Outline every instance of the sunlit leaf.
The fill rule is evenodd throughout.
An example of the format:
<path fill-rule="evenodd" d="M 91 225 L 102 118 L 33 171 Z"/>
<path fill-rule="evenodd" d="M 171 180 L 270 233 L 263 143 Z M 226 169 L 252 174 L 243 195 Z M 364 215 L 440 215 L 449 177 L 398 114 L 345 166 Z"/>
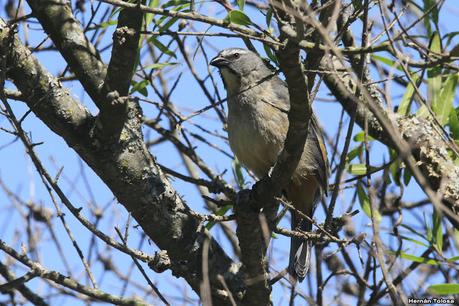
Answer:
<path fill-rule="evenodd" d="M 363 146 L 361 145 L 359 145 L 348 152 L 347 157 L 347 162 L 350 162 L 362 153 Z"/>
<path fill-rule="evenodd" d="M 441 89 L 437 100 L 432 104 L 432 108 L 436 115 L 439 122 L 444 125 L 449 121 L 450 114 L 453 109 L 453 102 L 455 94 L 457 83 L 458 83 L 459 73 L 455 73 L 457 74 L 452 74 L 448 76 Z"/>
<path fill-rule="evenodd" d="M 364 189 L 362 184 L 358 182 L 357 187 L 357 193 L 360 204 L 361 207 L 367 216 L 371 218 L 371 207 L 370 200 Z M 374 219 L 377 223 L 381 221 L 381 216 L 379 212 L 380 211 L 374 210 L 373 209 Z"/>
<path fill-rule="evenodd" d="M 233 175 L 238 186 L 241 189 L 245 188 L 245 179 L 242 170 L 242 166 L 238 159 L 237 160 L 236 156 L 232 163 L 232 167 Z"/>
<path fill-rule="evenodd" d="M 409 169 L 405 167 L 403 173 L 403 181 L 405 186 L 409 186 L 408 185 L 412 177 L 412 173 L 411 173 L 410 169 Z"/>
<path fill-rule="evenodd" d="M 160 69 L 167 66 L 175 65 L 178 63 L 174 62 L 167 62 L 165 63 L 155 63 L 148 65 L 143 68 L 146 70 L 151 70 L 149 69 L 155 70 Z"/>
<path fill-rule="evenodd" d="M 459 140 L 459 108 L 458 108 L 455 110 L 451 111 L 450 115 L 449 124 L 450 130 L 452 135 L 454 139 Z"/>
<path fill-rule="evenodd" d="M 245 4 L 245 0 L 237 0 L 237 4 L 240 10 L 243 11 L 244 9 Z"/>
<path fill-rule="evenodd" d="M 143 80 L 139 82 L 134 82 L 134 83 L 130 91 L 130 94 L 134 94 L 132 93 L 138 92 L 144 96 L 148 96 L 147 85 L 149 84 L 148 80 Z"/>
<path fill-rule="evenodd" d="M 231 10 L 228 15 L 230 22 L 232 22 L 232 23 L 244 26 L 251 25 L 252 23 L 249 17 L 241 11 L 237 10 Z"/>
<path fill-rule="evenodd" d="M 409 82 L 406 89 L 398 108 L 398 113 L 402 115 L 408 115 L 410 111 L 410 108 L 413 95 L 415 91 L 415 89 L 412 83 L 410 82 Z M 418 75 L 414 74 L 410 76 L 416 85 L 419 79 Z"/>
<path fill-rule="evenodd" d="M 443 243 L 443 231 L 441 221 L 441 217 L 437 212 L 435 209 L 434 212 L 432 216 L 432 224 L 433 222 L 432 232 L 434 240 L 434 246 L 435 244 L 437 250 L 440 254 L 442 253 Z"/>
<path fill-rule="evenodd" d="M 173 52 L 167 48 L 167 47 L 154 37 L 153 36 L 148 39 L 149 42 L 154 43 L 152 44 L 162 52 L 172 57 L 177 58 L 177 57 L 174 52 Z"/>
<path fill-rule="evenodd" d="M 231 205 L 226 205 L 224 206 L 219 208 L 214 214 L 218 216 L 222 216 L 226 214 L 232 207 Z M 217 223 L 214 221 L 209 221 L 206 225 L 206 229 L 209 230 Z"/>
<path fill-rule="evenodd" d="M 352 174 L 355 175 L 365 175 L 367 172 L 367 168 L 365 164 L 350 164 L 347 171 Z"/>
<path fill-rule="evenodd" d="M 439 261 L 434 259 L 417 256 L 405 253 L 406 252 L 391 252 L 394 253 L 396 255 L 398 255 L 403 259 L 409 260 L 415 262 L 427 264 L 432 265 L 439 265 L 442 263 Z"/>
<path fill-rule="evenodd" d="M 403 68 L 402 68 L 398 62 L 382 56 L 373 54 L 370 56 L 375 60 L 385 64 L 398 70 L 402 72 L 404 72 Z"/>
<path fill-rule="evenodd" d="M 427 71 L 429 100 L 432 105 L 436 103 L 441 89 L 442 83 L 442 70 L 440 66 L 436 66 L 428 69 Z M 436 53 L 442 53 L 441 42 L 440 37 L 436 31 L 432 36 L 429 49 Z"/>
<path fill-rule="evenodd" d="M 428 287 L 427 290 L 430 294 L 441 295 L 448 295 L 459 294 L 459 284 L 451 284 L 447 283 L 449 284 L 435 284 Z"/>
<path fill-rule="evenodd" d="M 356 142 L 364 142 L 365 140 L 365 132 L 363 131 L 358 132 L 354 137 L 353 140 Z M 374 138 L 369 135 L 367 135 L 367 140 L 370 141 L 374 140 Z"/>

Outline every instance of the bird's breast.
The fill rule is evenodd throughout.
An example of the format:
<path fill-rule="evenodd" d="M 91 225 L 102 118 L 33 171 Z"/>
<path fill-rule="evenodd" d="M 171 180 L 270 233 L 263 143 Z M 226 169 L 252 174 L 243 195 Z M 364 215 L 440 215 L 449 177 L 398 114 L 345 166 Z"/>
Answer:
<path fill-rule="evenodd" d="M 287 116 L 271 106 L 265 105 L 258 99 L 252 99 L 244 95 L 240 95 L 229 99 L 228 130 L 230 145 L 238 160 L 259 177 L 265 175 L 274 164 L 279 153 L 282 148 L 288 126 Z"/>

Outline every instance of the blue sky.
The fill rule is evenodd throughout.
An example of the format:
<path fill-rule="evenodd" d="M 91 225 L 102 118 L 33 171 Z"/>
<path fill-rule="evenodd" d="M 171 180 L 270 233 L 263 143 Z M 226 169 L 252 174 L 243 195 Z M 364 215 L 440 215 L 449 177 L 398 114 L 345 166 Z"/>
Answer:
<path fill-rule="evenodd" d="M 104 216 L 99 226 L 115 238 L 114 224 L 123 228 L 128 216 L 123 207 L 117 203 L 112 194 L 96 175 L 86 166 L 61 138 L 55 135 L 40 121 L 33 114 L 29 114 L 23 126 L 34 142 L 45 142 L 35 148 L 50 173 L 56 174 L 60 167 L 64 166 L 63 175 L 60 181 L 61 186 L 69 195 L 75 206 L 81 206 L 86 217 L 90 216 L 90 208 L 93 201 L 100 207 L 105 207 Z M 35 202 L 54 210 L 51 201 L 23 147 L 22 143 L 18 140 L 5 147 L 16 138 L 2 131 L 0 139 L 0 178 L 11 190 L 18 193 L 23 200 Z M 208 101 L 189 72 L 185 63 L 179 57 L 177 66 L 164 68 L 170 71 L 171 79 L 183 71 L 181 80 L 171 98 L 180 112 L 185 115 L 208 105 Z M 13 204 L 4 193 L 0 191 L 0 236 L 19 251 L 21 241 L 26 241 L 26 236 L 15 237 L 16 229 L 21 229 L 24 221 L 14 208 Z M 161 292 L 169 297 L 170 301 L 187 296 L 195 300 L 196 296 L 183 281 L 174 277 L 168 272 L 158 275 L 147 269 L 148 273 L 152 279 L 156 281 Z M 321 124 L 330 135 L 335 135 L 337 129 L 341 110 L 337 103 L 323 102 L 319 99 L 313 106 Z M 218 173 L 226 172 L 225 177 L 233 182 L 231 168 L 232 160 L 196 140 L 192 140 L 205 161 Z M 151 148 L 152 154 L 156 156 L 158 162 L 183 173 L 187 173 L 180 157 L 172 145 L 164 143 Z M 204 204 L 195 186 L 173 178 L 172 183 L 190 207 L 200 212 L 205 212 Z M 42 255 L 40 259 L 47 268 L 64 272 L 64 267 L 47 233 L 43 232 L 44 239 L 39 248 Z M 284 237 L 279 237 L 271 242 L 273 269 L 278 270 L 285 268 L 289 249 L 289 241 Z M 244 46 L 240 39 L 232 38 L 216 38 L 210 37 L 205 39 L 208 56 L 213 57 L 219 49 Z M 82 275 L 82 266 L 61 225 L 56 218 L 54 224 L 72 267 Z M 454 1 L 450 0 L 446 3 L 440 19 L 441 28 L 447 31 L 459 30 L 456 20 L 459 9 L 454 7 Z M 102 277 L 102 265 L 94 264 L 94 272 L 103 289 L 119 295 L 121 283 L 109 273 Z M 65 65 L 61 57 L 55 53 L 41 52 L 36 55 L 43 65 L 54 74 L 62 71 Z M 221 124 L 212 110 L 192 119 L 193 123 L 200 123 L 208 129 L 226 135 Z M 86 253 L 91 237 L 87 230 L 68 214 L 66 220 Z M 97 110 L 79 84 L 67 82 L 63 85 L 68 87 L 74 96 L 81 101 L 96 115 Z M 378 166 L 389 159 L 387 152 L 380 144 L 373 143 L 371 161 L 374 166 Z M 353 196 L 352 189 L 347 189 L 341 194 L 334 215 L 340 215 L 348 208 Z M 426 197 L 415 184 L 411 183 L 405 191 L 403 199 L 407 201 L 416 201 Z M 34 23 L 28 31 L 30 45 L 34 46 L 41 42 L 44 36 L 39 26 Z M 276 305 L 282 305 L 288 300 L 290 291 L 278 285 L 274 289 L 273 297 Z M 353 219 L 357 229 L 371 233 L 368 217 L 362 212 Z M 199 51 L 193 59 L 200 77 L 205 77 L 208 65 Z M 127 271 L 131 261 L 127 256 L 106 251 L 107 255 L 113 254 L 120 270 Z M 130 245 L 136 248 L 140 240 L 140 231 L 133 227 L 135 221 L 131 225 Z M 224 18 L 224 12 L 214 4 L 206 4 L 204 12 L 213 15 L 217 12 L 219 17 Z M 10 101 L 18 118 L 27 111 L 27 107 L 20 102 Z M 156 115 L 156 109 L 145 102 L 142 106 L 146 117 Z M 255 15 L 253 10 L 248 9 L 248 15 L 257 23 L 264 26 L 264 16 Z M 231 152 L 228 146 L 218 139 L 209 137 L 209 141 L 220 146 L 227 152 Z M 403 89 L 394 86 L 391 93 L 395 102 L 403 93 Z M 45 290 L 38 280 L 32 280 L 29 285 L 38 292 Z M 152 243 L 144 242 L 143 251 L 151 253 L 158 249 Z M 194 52 L 196 43 L 194 36 L 187 39 L 187 46 L 190 52 Z M 111 26 L 106 34 L 101 47 L 107 45 L 115 26 Z M 212 72 L 218 83 L 220 94 L 225 95 L 218 73 L 212 68 Z M 54 303 L 64 305 L 76 305 L 75 301 L 67 299 L 61 301 L 53 300 Z M 0 117 L 0 128 L 12 129 L 4 117 Z M 319 207 L 315 216 L 318 221 L 324 220 L 324 211 Z M 410 253 L 419 255 L 423 248 L 413 245 L 410 249 Z M 320 98 L 331 98 L 323 85 L 319 93 Z M 134 268 L 133 279 L 141 283 L 144 281 Z M 217 226 L 212 231 L 217 239 L 223 236 Z M 301 285 L 301 291 L 308 292 L 308 280 Z M 158 101 L 151 88 L 148 88 L 151 100 Z M 407 213 L 404 222 L 410 223 L 414 219 Z M 199 131 L 189 123 L 184 126 L 192 131 Z M 262 55 L 264 50 L 259 43 L 254 43 Z M 108 62 L 110 52 L 104 52 L 103 59 Z M 86 184 L 81 174 L 83 168 L 89 184 Z M 358 255 L 355 249 L 352 245 L 349 249 L 352 255 Z M 230 249 L 228 243 L 223 240 L 222 244 L 225 249 Z M 336 250 L 336 245 L 330 245 L 326 251 Z M 286 217 L 281 224 L 288 228 L 288 221 Z M 326 298 L 332 299 L 334 294 L 340 294 L 332 291 Z M 167 43 L 170 38 L 162 36 L 161 41 Z M 158 136 L 149 131 L 152 139 Z M 382 240 L 389 239 L 386 232 Z M 18 276 L 25 271 L 16 270 Z M 103 244 L 98 244 L 99 249 L 104 249 Z M 429 206 L 425 213 L 432 213 Z M 4 5 L 5 1 L 0 1 L 0 8 Z M 36 229 L 44 229 L 40 223 Z M 213 27 L 210 31 L 221 31 Z M 144 65 L 150 64 L 146 58 Z M 135 293 L 136 289 L 131 289 L 130 293 Z M 353 209 L 359 208 L 356 202 Z M 82 282 L 88 281 L 81 277 Z M 361 129 L 355 128 L 355 133 Z M 25 34 L 21 28 L 20 33 Z"/>

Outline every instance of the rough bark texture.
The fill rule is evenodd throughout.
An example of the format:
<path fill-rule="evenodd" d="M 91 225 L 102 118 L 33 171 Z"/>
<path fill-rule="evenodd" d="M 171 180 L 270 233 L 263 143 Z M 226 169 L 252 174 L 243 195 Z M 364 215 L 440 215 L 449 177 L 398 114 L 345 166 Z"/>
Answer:
<path fill-rule="evenodd" d="M 7 76 L 26 97 L 25 101 L 32 111 L 54 132 L 64 138 L 68 145 L 75 150 L 108 186 L 123 206 L 130 212 L 149 238 L 155 242 L 160 249 L 166 250 L 171 260 L 171 268 L 175 276 L 183 277 L 198 294 L 202 278 L 201 260 L 203 242 L 207 235 L 198 231 L 200 222 L 173 189 L 144 144 L 141 129 L 141 110 L 135 102 L 128 101 L 127 120 L 118 138 L 111 138 L 101 142 L 94 134 L 96 120 L 78 101 L 74 100 L 55 78 L 44 69 L 26 47 L 22 45 L 7 25 L 0 18 L 0 57 L 8 64 Z M 209 272 L 212 291 L 215 302 L 223 305 L 229 302 L 216 275 L 223 275 L 233 294 L 241 292 L 242 284 L 237 276 L 238 268 L 225 253 L 215 240 L 211 238 L 209 250 Z"/>
<path fill-rule="evenodd" d="M 411 146 L 413 154 L 423 174 L 428 180 L 433 190 L 442 193 L 443 201 L 455 215 L 459 217 L 459 167 L 450 157 L 447 150 L 448 146 L 434 122 L 428 118 L 404 117 L 398 117 L 391 120 L 398 127 L 398 131 Z M 324 79 L 327 86 L 348 113 L 357 108 L 356 121 L 363 129 L 366 116 L 368 123 L 369 133 L 375 138 L 393 148 L 392 137 L 382 127 L 375 115 L 365 106 L 371 103 L 378 108 L 385 118 L 389 118 L 382 105 L 380 94 L 374 86 L 367 86 L 372 101 L 363 101 L 364 97 L 358 98 L 353 94 L 357 86 L 344 67 L 337 60 L 327 60 L 322 63 L 322 68 L 336 72 L 325 74 Z M 459 230 L 459 221 L 449 218 L 454 226 Z M 372 83 L 370 78 L 368 82 Z"/>

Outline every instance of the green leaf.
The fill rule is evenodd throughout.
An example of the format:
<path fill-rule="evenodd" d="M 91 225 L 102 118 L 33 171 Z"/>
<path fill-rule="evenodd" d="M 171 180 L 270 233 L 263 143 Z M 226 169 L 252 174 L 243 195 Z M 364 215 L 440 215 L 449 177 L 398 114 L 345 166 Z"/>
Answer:
<path fill-rule="evenodd" d="M 406 240 L 414 243 L 418 245 L 423 246 L 427 248 L 429 247 L 429 245 L 424 243 L 420 241 L 407 236 L 401 235 L 390 234 L 396 237 L 400 237 L 404 240 Z"/>
<path fill-rule="evenodd" d="M 179 19 L 178 17 L 172 17 L 174 18 L 170 18 L 167 22 L 162 25 L 160 25 L 159 30 L 161 32 L 167 31 L 172 25 L 176 23 Z"/>
<path fill-rule="evenodd" d="M 273 18 L 273 11 L 272 7 L 269 7 L 269 8 L 266 14 L 266 24 L 268 27 L 269 28 L 271 24 L 272 16 Z"/>
<path fill-rule="evenodd" d="M 448 76 L 441 89 L 439 95 L 438 99 L 432 104 L 432 108 L 436 115 L 439 122 L 444 125 L 448 122 L 450 115 L 451 111 L 453 108 L 453 102 L 455 94 L 457 83 L 458 83 L 459 73 L 455 73 Z"/>
<path fill-rule="evenodd" d="M 416 230 L 409 226 L 405 224 L 401 224 L 401 226 L 409 231 L 413 234 L 427 241 L 428 243 L 429 241 L 425 236 L 422 232 L 421 234 L 418 230 Z"/>
<path fill-rule="evenodd" d="M 375 60 L 387 65 L 391 67 L 393 67 L 402 72 L 404 72 L 403 68 L 402 68 L 398 62 L 382 56 L 373 54 L 373 55 L 370 56 Z"/>
<path fill-rule="evenodd" d="M 434 212 L 432 216 L 432 224 L 433 222 L 432 232 L 434 240 L 434 245 L 439 253 L 442 254 L 443 242 L 443 231 L 441 221 L 441 217 L 437 212 L 435 209 Z"/>
<path fill-rule="evenodd" d="M 144 96 L 146 97 L 148 96 L 147 85 L 149 84 L 148 80 L 143 80 L 140 82 L 133 82 L 133 85 L 130 91 L 130 94 L 132 94 L 136 92 L 138 92 Z"/>
<path fill-rule="evenodd" d="M 436 103 L 441 89 L 442 83 L 442 71 L 441 66 L 437 66 L 428 69 L 427 72 L 428 81 L 427 79 L 428 85 L 429 101 L 431 101 L 432 105 Z M 440 37 L 436 31 L 432 36 L 429 49 L 436 53 L 442 53 L 441 42 Z"/>
<path fill-rule="evenodd" d="M 100 28 L 105 28 L 110 26 L 115 25 L 118 23 L 118 20 L 110 20 L 105 22 L 104 22 L 99 25 Z"/>
<path fill-rule="evenodd" d="M 215 215 L 220 216 L 222 216 L 226 214 L 232 207 L 231 205 L 226 205 L 224 206 L 219 208 L 215 213 Z M 206 229 L 209 230 L 217 223 L 214 221 L 209 221 L 206 225 Z"/>
<path fill-rule="evenodd" d="M 365 138 L 365 132 L 363 131 L 358 132 L 354 137 L 353 140 L 356 142 L 364 142 Z M 369 135 L 367 137 L 368 142 L 369 141 L 371 141 L 375 139 Z"/>
<path fill-rule="evenodd" d="M 174 6 L 178 6 L 184 4 L 189 3 L 189 0 L 171 0 L 166 2 L 162 5 L 160 6 L 163 8 L 168 8 Z M 174 8 L 174 10 L 178 10 L 176 9 Z"/>
<path fill-rule="evenodd" d="M 364 189 L 361 183 L 357 183 L 357 192 L 360 204 L 361 207 L 367 216 L 371 218 L 371 211 L 370 202 L 369 198 Z M 379 223 L 381 220 L 381 216 L 378 210 L 373 210 L 374 216 L 374 220 Z"/>
<path fill-rule="evenodd" d="M 424 18 L 425 25 L 428 30 L 430 30 L 430 20 L 432 20 L 437 26 L 438 22 L 438 7 L 435 0 L 423 0 L 423 5 L 424 3 L 423 9 L 424 13 L 430 12 L 428 16 L 430 18 Z"/>
<path fill-rule="evenodd" d="M 458 108 L 455 110 L 451 111 L 450 115 L 449 124 L 450 130 L 454 139 L 459 140 L 459 108 Z"/>
<path fill-rule="evenodd" d="M 165 63 L 155 63 L 148 65 L 143 68 L 146 70 L 151 70 L 149 69 L 155 70 L 160 69 L 167 66 L 175 65 L 178 63 L 174 62 L 167 62 Z"/>
<path fill-rule="evenodd" d="M 405 186 L 409 186 L 408 185 L 412 177 L 412 173 L 411 172 L 408 168 L 404 168 L 403 175 L 403 181 Z"/>
<path fill-rule="evenodd" d="M 409 82 L 405 92 L 399 105 L 397 113 L 398 113 L 405 116 L 409 114 L 412 100 L 415 90 L 414 85 L 410 82 Z M 411 77 L 414 83 L 417 85 L 419 78 L 419 76 L 415 74 L 412 74 Z"/>
<path fill-rule="evenodd" d="M 350 162 L 362 153 L 363 146 L 361 145 L 359 145 L 348 152 L 347 157 L 347 162 Z"/>
<path fill-rule="evenodd" d="M 430 294 L 441 295 L 450 295 L 459 294 L 459 284 L 435 284 L 428 287 L 427 290 Z"/>
<path fill-rule="evenodd" d="M 231 10 L 228 15 L 230 22 L 240 25 L 245 26 L 251 25 L 252 23 L 249 17 L 241 11 L 237 10 Z"/>
<path fill-rule="evenodd" d="M 153 36 L 148 39 L 149 43 L 150 42 L 162 52 L 172 57 L 177 58 L 177 57 L 174 52 L 173 52 L 167 48 L 167 47 L 154 37 Z"/>
<path fill-rule="evenodd" d="M 355 175 L 365 175 L 367 172 L 367 168 L 365 164 L 350 164 L 347 171 L 352 174 Z"/>
<path fill-rule="evenodd" d="M 390 164 L 389 168 L 392 178 L 394 182 L 397 186 L 401 186 L 401 180 L 400 182 L 402 169 L 401 165 L 401 162 L 395 158 L 397 158 L 397 154 L 394 149 L 389 149 L 389 153 L 391 161 L 392 160 L 394 160 L 394 162 Z"/>
<path fill-rule="evenodd" d="M 421 257 L 405 253 L 406 252 L 399 252 L 401 253 L 394 252 L 390 252 L 396 255 L 400 255 L 401 258 L 415 262 L 427 264 L 432 265 L 439 265 L 442 263 L 437 260 L 429 258 Z"/>
<path fill-rule="evenodd" d="M 243 11 L 244 9 L 245 4 L 245 0 L 237 0 L 237 4 L 240 10 Z"/>
<path fill-rule="evenodd" d="M 245 186 L 245 179 L 242 170 L 242 166 L 238 159 L 237 160 L 236 156 L 232 163 L 232 167 L 233 175 L 237 184 L 240 189 L 243 189 Z"/>
<path fill-rule="evenodd" d="M 152 21 L 154 17 L 155 14 L 151 13 L 147 13 L 145 16 L 145 28 L 147 28 Z M 153 8 L 154 8 L 158 7 L 159 3 L 159 0 L 149 0 L 148 7 Z"/>
<path fill-rule="evenodd" d="M 277 64 L 278 62 L 277 58 L 274 54 L 271 49 L 267 44 L 263 43 L 263 46 L 266 54 L 270 60 Z"/>
<path fill-rule="evenodd" d="M 452 257 L 446 260 L 449 262 L 454 262 L 459 260 L 459 256 L 456 256 Z"/>

